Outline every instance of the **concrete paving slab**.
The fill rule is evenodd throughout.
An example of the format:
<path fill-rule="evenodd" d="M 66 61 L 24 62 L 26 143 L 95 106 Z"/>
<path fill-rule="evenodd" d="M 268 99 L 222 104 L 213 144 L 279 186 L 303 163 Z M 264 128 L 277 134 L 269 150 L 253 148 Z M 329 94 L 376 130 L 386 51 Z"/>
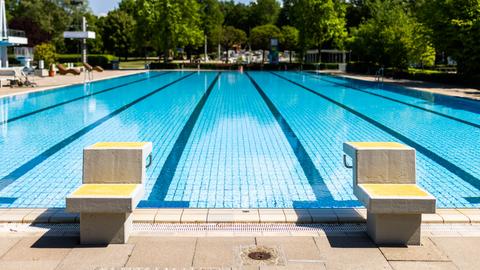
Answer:
<path fill-rule="evenodd" d="M 459 269 L 472 270 L 476 270 L 480 269 L 480 248 L 480 237 L 463 237 L 459 238 L 447 237 L 433 237 L 432 240 L 434 244 L 446 254 Z"/>
<path fill-rule="evenodd" d="M 0 269 L 53 269 L 64 259 L 74 246 L 78 245 L 78 238 L 64 237 L 27 237 L 20 240 L 3 255 L 0 259 Z"/>
<path fill-rule="evenodd" d="M 181 269 L 192 266 L 192 262 L 194 257 L 194 253 L 196 244 L 196 238 L 177 237 L 179 238 L 171 237 L 131 237 L 129 242 L 135 244 L 135 247 L 125 267 L 158 267 L 159 269 L 166 268 L 174 268 Z"/>
<path fill-rule="evenodd" d="M 269 247 L 273 247 L 277 246 L 282 249 L 286 257 L 286 261 L 297 260 L 312 260 L 316 261 L 324 259 L 321 254 L 312 237 L 257 237 L 256 239 L 257 245 L 263 245 Z"/>
<path fill-rule="evenodd" d="M 441 216 L 443 219 L 445 224 L 446 223 L 469 223 L 470 221 L 468 217 L 459 211 L 455 209 L 437 209 L 437 214 Z"/>
<path fill-rule="evenodd" d="M 308 209 L 309 212 L 312 218 L 312 222 L 315 223 L 336 223 L 338 222 L 338 218 L 336 214 L 333 210 L 334 209 Z"/>
<path fill-rule="evenodd" d="M 233 237 L 224 238 L 210 237 L 205 238 L 198 238 L 193 263 L 193 267 L 204 268 L 208 269 L 210 267 L 220 267 L 224 268 L 229 267 L 238 267 L 236 257 L 240 254 L 235 254 L 239 246 L 250 245 L 255 245 L 255 238 L 251 237 L 240 238 L 240 237 L 233 238 Z"/>
<path fill-rule="evenodd" d="M 2 237 L 1 239 L 0 237 L 0 258 L 14 246 L 21 238 L 6 238 Z"/>
<path fill-rule="evenodd" d="M 181 217 L 181 223 L 207 223 L 208 209 L 184 209 L 184 210 Z"/>
<path fill-rule="evenodd" d="M 183 213 L 183 209 L 158 209 L 157 214 L 155 217 L 155 223 L 180 223 L 182 214 Z"/>
<path fill-rule="evenodd" d="M 367 212 L 366 214 L 366 209 L 363 209 L 350 208 L 346 209 L 334 209 L 334 211 L 337 216 L 339 222 L 354 223 L 362 223 L 366 222 Z"/>
<path fill-rule="evenodd" d="M 134 246 L 133 244 L 112 245 L 112 244 L 105 247 L 106 246 L 82 246 L 76 247 L 64 258 L 56 269 L 57 270 L 67 270 L 71 269 L 82 270 L 93 270 L 101 268 L 106 268 L 123 267 L 126 263 L 133 250 Z"/>
<path fill-rule="evenodd" d="M 133 213 L 133 222 L 138 223 L 154 223 L 158 209 L 136 209 L 135 210 Z"/>
<path fill-rule="evenodd" d="M 281 209 L 259 209 L 260 222 L 265 223 L 285 223 L 286 221 L 285 215 L 283 210 Z"/>
<path fill-rule="evenodd" d="M 396 247 L 380 247 L 380 249 L 383 254 L 388 261 L 446 261 L 450 261 L 446 254 L 439 249 L 429 238 L 423 238 L 420 246 Z"/>
<path fill-rule="evenodd" d="M 480 210 L 478 209 L 459 209 L 457 210 L 463 214 L 468 217 L 471 223 L 480 223 Z"/>
<path fill-rule="evenodd" d="M 444 221 L 442 217 L 440 215 L 436 214 L 422 214 L 422 222 L 425 223 L 444 223 Z"/>
<path fill-rule="evenodd" d="M 208 211 L 207 222 L 212 223 L 230 223 L 234 222 L 247 223 L 257 223 L 260 221 L 259 217 L 259 213 L 257 209 L 244 209 L 246 210 L 238 209 L 209 209 Z"/>
<path fill-rule="evenodd" d="M 312 218 L 308 210 L 309 209 L 283 209 L 285 216 L 287 222 L 302 223 L 312 223 Z"/>
<path fill-rule="evenodd" d="M 60 211 L 60 209 L 33 209 L 31 212 L 24 216 L 23 220 L 21 221 L 24 223 L 48 223 L 53 214 Z"/>
<path fill-rule="evenodd" d="M 288 263 L 287 265 L 283 266 L 260 266 L 259 270 L 322 270 L 327 269 L 325 263 L 323 262 L 317 262 L 319 263 L 313 262 L 303 262 L 301 263 Z"/>
<path fill-rule="evenodd" d="M 0 213 L 0 223 L 22 223 L 23 220 L 25 216 L 29 214 L 34 209 L 8 209 L 8 211 L 2 211 L 2 213 Z"/>
<path fill-rule="evenodd" d="M 449 262 L 432 262 L 410 261 L 393 261 L 389 263 L 391 264 L 391 265 L 394 270 L 457 270 L 460 269 L 456 267 L 453 263 Z"/>
<path fill-rule="evenodd" d="M 356 270 L 360 269 L 371 270 L 390 270 L 392 269 L 387 261 L 380 251 L 370 240 L 363 237 L 332 237 L 319 237 L 314 239 L 319 249 L 324 256 L 327 269 L 332 270 L 336 269 L 341 270 Z"/>

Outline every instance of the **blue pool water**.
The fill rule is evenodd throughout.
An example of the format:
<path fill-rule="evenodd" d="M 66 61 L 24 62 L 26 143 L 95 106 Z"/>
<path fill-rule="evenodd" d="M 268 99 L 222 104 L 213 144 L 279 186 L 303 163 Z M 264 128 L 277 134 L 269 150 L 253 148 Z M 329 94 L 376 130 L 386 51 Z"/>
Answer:
<path fill-rule="evenodd" d="M 151 72 L 31 94 L 0 98 L 0 207 L 65 207 L 64 198 L 81 184 L 82 148 L 99 141 L 153 141 L 153 164 L 147 171 L 146 193 L 140 207 L 287 208 L 360 207 L 352 192 L 351 170 L 344 168 L 342 160 L 342 143 L 346 141 L 395 141 L 407 144 L 417 149 L 417 176 L 419 184 L 438 198 L 438 207 L 480 207 L 480 102 L 414 91 L 399 87 L 387 86 L 304 72 Z"/>

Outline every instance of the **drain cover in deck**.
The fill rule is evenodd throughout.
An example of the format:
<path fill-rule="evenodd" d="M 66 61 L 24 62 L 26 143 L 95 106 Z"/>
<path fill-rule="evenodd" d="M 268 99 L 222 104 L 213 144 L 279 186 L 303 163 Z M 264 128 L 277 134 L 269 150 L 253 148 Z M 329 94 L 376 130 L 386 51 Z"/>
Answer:
<path fill-rule="evenodd" d="M 240 247 L 239 253 L 241 262 L 241 265 L 285 265 L 285 261 L 281 252 L 279 252 L 279 248 L 275 247 L 259 246 L 254 245 L 252 246 L 246 246 Z"/>

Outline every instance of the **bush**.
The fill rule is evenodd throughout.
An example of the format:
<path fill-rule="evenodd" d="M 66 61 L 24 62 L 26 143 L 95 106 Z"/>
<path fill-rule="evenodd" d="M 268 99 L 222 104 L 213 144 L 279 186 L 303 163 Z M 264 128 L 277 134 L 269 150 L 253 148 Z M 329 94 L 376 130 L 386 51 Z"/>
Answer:
<path fill-rule="evenodd" d="M 56 50 L 54 45 L 47 43 L 43 43 L 34 47 L 34 60 L 37 61 L 44 60 L 45 64 L 45 67 L 48 67 L 55 62 L 56 58 Z"/>
<path fill-rule="evenodd" d="M 214 70 L 238 70 L 240 66 L 243 66 L 245 70 L 302 70 L 300 69 L 307 70 L 330 69 L 338 69 L 338 64 L 332 63 L 334 64 L 325 63 L 319 64 L 310 64 L 290 63 L 270 64 L 262 64 L 258 63 L 241 65 L 236 63 L 221 64 L 209 63 L 203 63 L 199 65 L 201 69 Z M 157 62 L 149 64 L 151 69 L 181 69 L 182 67 L 186 69 L 197 69 L 198 64 L 194 63 L 159 63 Z"/>
<path fill-rule="evenodd" d="M 104 54 L 90 54 L 87 59 L 89 64 L 93 66 L 100 66 L 107 69 L 112 67 L 111 66 L 111 61 L 113 60 L 117 60 L 118 58 L 112 55 Z M 57 62 L 64 63 L 81 63 L 81 55 L 79 54 L 57 54 Z"/>

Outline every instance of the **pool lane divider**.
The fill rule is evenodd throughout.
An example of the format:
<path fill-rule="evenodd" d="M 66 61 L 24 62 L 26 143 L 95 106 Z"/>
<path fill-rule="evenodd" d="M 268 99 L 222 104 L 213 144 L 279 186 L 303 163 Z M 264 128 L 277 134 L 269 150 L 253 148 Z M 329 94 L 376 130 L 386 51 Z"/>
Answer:
<path fill-rule="evenodd" d="M 157 178 L 150 194 L 147 202 L 143 202 L 147 204 L 150 200 L 163 202 L 167 194 L 169 188 L 172 181 L 185 148 L 195 125 L 214 87 L 217 83 L 221 75 L 221 72 L 219 72 L 209 86 L 195 107 L 192 113 L 181 131 L 170 152 Z"/>
<path fill-rule="evenodd" d="M 195 74 L 195 72 L 192 72 L 173 81 L 147 94 L 142 96 L 110 113 L 91 124 L 85 127 L 39 154 L 16 169 L 1 179 L 0 180 L 0 191 L 33 169 L 38 165 L 73 142 L 110 119 L 133 106 L 140 102 L 165 89 Z"/>
<path fill-rule="evenodd" d="M 298 138 L 286 120 L 263 90 L 248 72 L 245 73 L 263 100 L 279 125 L 298 160 L 308 181 L 311 185 L 317 200 L 318 201 L 326 200 L 331 201 L 335 201 L 322 178 L 314 163 Z M 321 182 L 321 185 L 317 184 Z"/>
<path fill-rule="evenodd" d="M 480 128 L 480 124 L 472 123 L 472 122 L 455 117 L 442 113 L 432 110 L 416 105 L 396 99 L 381 95 L 376 93 L 372 93 L 370 92 L 357 87 L 351 86 L 345 83 L 341 83 L 335 82 L 318 77 L 321 76 L 310 72 L 306 72 L 304 73 L 308 75 L 327 82 L 330 83 L 352 89 L 352 90 L 362 92 L 371 95 L 385 99 L 405 105 L 419 109 L 434 114 L 447 118 L 451 120 L 457 121 L 467 125 L 469 125 L 476 128 Z"/>
<path fill-rule="evenodd" d="M 133 84 L 141 82 L 146 80 L 155 78 L 168 74 L 168 72 L 165 72 L 158 74 L 137 80 L 122 84 L 113 87 L 107 88 L 91 94 L 85 95 L 72 99 L 52 105 L 45 107 L 44 108 L 27 113 L 5 120 L 1 122 L 0 121 L 0 125 L 2 125 L 13 122 L 38 113 L 61 106 L 65 105 L 69 103 L 94 96 L 100 94 L 114 90 L 118 88 L 124 87 Z M 53 90 L 55 89 L 50 89 Z"/>
<path fill-rule="evenodd" d="M 308 87 L 289 79 L 274 72 L 269 72 L 272 74 L 295 85 L 324 99 L 330 102 L 351 113 L 377 127 L 406 144 L 414 148 L 418 151 L 424 155 L 437 163 L 453 174 L 457 176 L 474 187 L 478 190 L 480 190 L 480 180 L 468 172 L 454 164 L 432 151 L 428 149 L 420 144 L 409 138 L 371 118 L 365 115 L 346 105 L 336 101 Z"/>

